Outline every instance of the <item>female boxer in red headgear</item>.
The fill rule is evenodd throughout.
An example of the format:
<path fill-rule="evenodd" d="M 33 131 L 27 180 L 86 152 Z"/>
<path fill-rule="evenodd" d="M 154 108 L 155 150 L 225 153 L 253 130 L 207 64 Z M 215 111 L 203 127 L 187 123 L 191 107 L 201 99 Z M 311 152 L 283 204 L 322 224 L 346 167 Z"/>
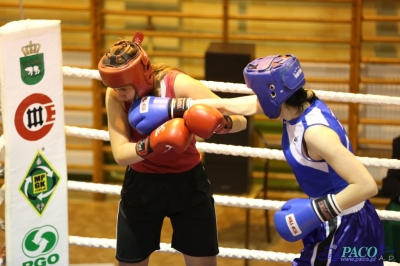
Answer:
<path fill-rule="evenodd" d="M 169 216 L 173 228 L 172 247 L 183 253 L 187 265 L 200 265 L 209 266 L 216 265 L 216 257 L 218 250 L 216 218 L 211 188 L 204 168 L 201 162 L 201 157 L 195 146 L 194 134 L 206 139 L 215 133 L 237 132 L 246 128 L 246 119 L 242 116 L 225 116 L 215 108 L 201 104 L 194 104 L 197 98 L 219 98 L 204 85 L 176 68 L 162 64 L 152 65 L 147 55 L 141 46 L 143 35 L 137 32 L 132 41 L 121 40 L 113 44 L 109 50 L 99 61 L 98 67 L 103 83 L 108 87 L 106 93 L 106 105 L 110 138 L 113 156 L 118 164 L 127 166 L 122 189 L 118 215 L 116 257 L 120 265 L 148 265 L 150 253 L 159 249 L 160 235 L 164 218 Z"/>

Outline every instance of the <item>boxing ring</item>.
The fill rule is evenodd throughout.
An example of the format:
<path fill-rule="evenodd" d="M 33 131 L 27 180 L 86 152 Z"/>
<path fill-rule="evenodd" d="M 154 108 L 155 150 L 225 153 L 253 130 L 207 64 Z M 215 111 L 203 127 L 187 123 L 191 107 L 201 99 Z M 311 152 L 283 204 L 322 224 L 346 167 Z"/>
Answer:
<path fill-rule="evenodd" d="M 210 143 L 198 142 L 197 147 L 199 151 L 207 153 L 212 153 L 236 156 L 281 160 L 285 160 L 284 156 L 282 151 L 278 150 L 263 148 L 257 148 Z M 270 261 L 279 262 L 290 262 L 295 258 L 299 256 L 299 254 L 232 248 L 228 248 L 220 247 L 220 252 L 218 256 L 226 258 Z M 282 201 L 255 199 L 250 199 L 243 197 L 239 197 L 219 195 L 214 195 L 215 203 L 217 205 L 245 208 L 263 209 L 276 211 L 285 203 Z M 359 103 L 383 104 L 389 104 L 400 105 L 400 98 L 375 95 L 365 95 L 357 94 L 316 91 L 317 95 L 322 99 L 326 99 L 346 102 L 348 100 Z M 120 195 L 121 186 L 117 185 L 97 184 L 86 182 L 68 181 L 68 190 L 102 193 L 112 195 Z M 115 249 L 116 244 L 115 239 L 95 238 L 91 238 L 76 236 L 69 236 L 69 244 L 74 245 L 99 248 L 108 248 Z M 107 131 L 76 127 L 66 125 L 65 128 L 66 135 L 70 136 L 109 141 L 109 136 Z M 218 91 L 244 93 L 251 93 L 251 91 L 242 84 L 203 81 L 211 90 Z M 393 159 L 383 159 L 363 157 L 358 157 L 361 162 L 367 166 L 382 167 L 393 169 L 400 169 L 400 161 Z M 63 71 L 64 75 L 85 78 L 101 79 L 100 78 L 97 70 L 81 69 L 64 66 Z M 400 213 L 392 211 L 381 210 L 377 210 L 379 217 L 383 220 L 391 220 L 400 221 Z M 161 249 L 157 252 L 179 253 L 167 243 L 160 243 Z M 0 152 L 4 147 L 4 136 L 0 136 Z M 384 265 L 400 265 L 400 264 L 386 261 Z"/>
<path fill-rule="evenodd" d="M 197 147 L 200 152 L 221 154 L 226 155 L 281 160 L 285 160 L 282 150 L 262 148 L 258 148 L 201 142 L 197 142 Z M 369 104 L 400 105 L 400 97 L 393 97 L 377 95 L 357 94 L 337 92 L 320 91 L 315 90 L 318 97 L 324 100 Z M 230 248 L 220 247 L 220 257 L 239 259 L 258 260 L 262 260 L 280 262 L 290 262 L 295 258 L 299 256 L 299 254 Z M 214 195 L 216 205 L 228 206 L 242 208 L 266 209 L 274 211 L 280 209 L 284 202 L 272 200 L 252 199 L 241 197 Z M 73 181 L 68 181 L 68 189 L 73 190 L 118 195 L 122 187 L 115 185 L 97 184 Z M 108 132 L 103 130 L 96 130 L 84 128 L 65 126 L 66 135 L 108 141 L 109 139 Z M 74 245 L 103 248 L 115 248 L 115 239 L 107 239 L 85 238 L 77 236 L 69 236 L 69 244 Z M 230 83 L 207 81 L 201 81 L 209 88 L 214 91 L 247 94 L 252 94 L 252 91 L 243 84 Z M 384 159 L 364 157 L 357 157 L 365 166 L 379 167 L 383 167 L 391 169 L 400 169 L 400 161 L 395 159 Z M 64 66 L 63 69 L 64 76 L 69 76 L 101 80 L 97 70 L 75 68 Z M 400 221 L 400 213 L 392 211 L 381 210 L 377 210 L 379 217 L 383 220 L 391 220 Z M 167 243 L 161 243 L 159 252 L 177 252 Z M 400 264 L 386 261 L 384 265 L 400 265 Z"/>
<path fill-rule="evenodd" d="M 257 158 L 280 160 L 285 160 L 283 152 L 279 150 L 264 148 L 257 148 L 210 143 L 197 142 L 197 148 L 200 152 Z M 299 254 L 235 248 L 220 247 L 219 257 L 236 259 L 257 260 L 291 263 Z M 316 95 L 323 100 L 381 105 L 395 105 L 400 106 L 400 97 L 391 97 L 387 96 L 338 92 L 319 91 L 315 90 Z M 228 206 L 242 208 L 262 209 L 276 211 L 283 205 L 283 201 L 268 200 L 219 195 L 214 195 L 216 205 Z M 102 193 L 113 195 L 119 195 L 122 187 L 117 185 L 98 184 L 87 182 L 68 181 L 61 177 L 59 182 L 65 182 L 68 190 Z M 87 247 L 115 249 L 116 245 L 116 239 L 91 238 L 69 235 L 67 244 Z M 63 125 L 64 135 L 76 137 L 109 141 L 108 131 Z M 247 94 L 252 94 L 252 91 L 243 84 L 206 81 L 201 81 L 209 88 L 214 91 Z M 97 70 L 86 69 L 62 66 L 61 74 L 65 76 L 100 80 L 100 76 Z M 391 169 L 400 169 L 400 161 L 393 159 L 384 159 L 365 157 L 357 157 L 365 166 L 378 167 L 383 167 Z M 35 240 L 37 232 L 45 229 L 50 233 L 57 233 L 52 226 L 48 225 L 31 229 L 27 235 L 18 236 L 29 244 L 28 240 Z M 400 221 L 400 213 L 392 211 L 377 210 L 379 217 L 384 220 Z M 46 253 L 42 251 L 41 255 L 51 264 L 55 264 L 61 256 L 62 252 L 54 253 Z M 168 243 L 160 243 L 161 249 L 157 252 L 179 253 Z M 27 188 L 31 184 L 24 180 L 19 186 L 20 194 L 27 193 Z M 4 134 L 0 138 L 0 152 L 8 143 Z M 23 246 L 25 254 L 31 258 L 37 258 L 33 251 Z M 43 149 L 36 155 L 45 161 L 45 153 Z M 60 243 L 57 250 L 69 250 Z M 393 262 L 385 261 L 384 265 L 400 265 Z M 6 224 L 16 227 L 6 216 Z M 43 217 L 50 212 L 51 208 L 44 213 L 39 213 Z M 63 169 L 59 168 L 59 176 L 63 177 Z M 57 178 L 50 170 L 47 175 Z M 59 202 L 66 201 L 64 193 Z M 6 201 L 11 199 L 6 190 Z M 60 239 L 64 237 L 59 229 Z M 6 168 L 9 166 L 6 161 Z M 66 265 L 62 263 L 57 265 Z"/>

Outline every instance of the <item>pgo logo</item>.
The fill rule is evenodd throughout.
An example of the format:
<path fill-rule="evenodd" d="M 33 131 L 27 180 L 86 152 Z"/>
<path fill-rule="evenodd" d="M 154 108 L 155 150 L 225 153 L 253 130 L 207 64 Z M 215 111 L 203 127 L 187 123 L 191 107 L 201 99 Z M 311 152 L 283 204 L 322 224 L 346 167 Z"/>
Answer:
<path fill-rule="evenodd" d="M 58 242 L 59 238 L 58 232 L 54 227 L 49 225 L 44 226 L 39 228 L 35 228 L 29 231 L 26 235 L 23 240 L 22 247 L 23 252 L 27 257 L 34 258 L 40 256 L 45 255 L 51 252 L 56 246 Z"/>
<path fill-rule="evenodd" d="M 22 101 L 16 110 L 14 123 L 17 131 L 22 138 L 29 141 L 36 141 L 44 137 L 51 129 L 54 123 L 55 119 L 55 106 L 49 97 L 43 94 L 36 93 L 29 96 Z"/>

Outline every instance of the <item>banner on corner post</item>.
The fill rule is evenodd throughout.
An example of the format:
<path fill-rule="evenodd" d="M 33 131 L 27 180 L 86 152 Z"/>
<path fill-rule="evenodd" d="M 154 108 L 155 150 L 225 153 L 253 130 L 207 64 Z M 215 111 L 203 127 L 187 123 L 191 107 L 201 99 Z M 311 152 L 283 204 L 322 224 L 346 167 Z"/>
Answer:
<path fill-rule="evenodd" d="M 67 181 L 66 150 L 64 122 L 62 55 L 60 20 L 22 20 L 8 23 L 0 28 L 0 79 L 1 109 L 5 144 L 4 151 L 5 185 L 6 189 L 5 208 L 7 259 L 7 265 L 19 266 L 38 265 L 69 265 Z"/>

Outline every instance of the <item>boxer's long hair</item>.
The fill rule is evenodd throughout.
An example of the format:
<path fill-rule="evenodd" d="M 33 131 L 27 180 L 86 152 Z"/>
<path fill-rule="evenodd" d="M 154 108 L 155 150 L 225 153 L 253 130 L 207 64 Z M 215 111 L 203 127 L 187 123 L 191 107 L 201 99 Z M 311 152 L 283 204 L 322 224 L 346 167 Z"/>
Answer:
<path fill-rule="evenodd" d="M 161 96 L 160 88 L 160 84 L 162 80 L 169 71 L 175 70 L 180 72 L 186 74 L 185 72 L 180 69 L 176 67 L 171 66 L 163 63 L 159 63 L 157 64 L 153 64 L 154 74 L 154 84 L 153 89 L 151 93 L 155 96 Z"/>
<path fill-rule="evenodd" d="M 302 87 L 299 89 L 285 101 L 285 105 L 292 107 L 297 108 L 296 114 L 301 114 L 304 110 L 304 103 L 308 102 L 309 103 L 311 104 L 314 100 L 318 99 L 314 91 L 306 89 L 303 88 L 305 87 Z"/>

